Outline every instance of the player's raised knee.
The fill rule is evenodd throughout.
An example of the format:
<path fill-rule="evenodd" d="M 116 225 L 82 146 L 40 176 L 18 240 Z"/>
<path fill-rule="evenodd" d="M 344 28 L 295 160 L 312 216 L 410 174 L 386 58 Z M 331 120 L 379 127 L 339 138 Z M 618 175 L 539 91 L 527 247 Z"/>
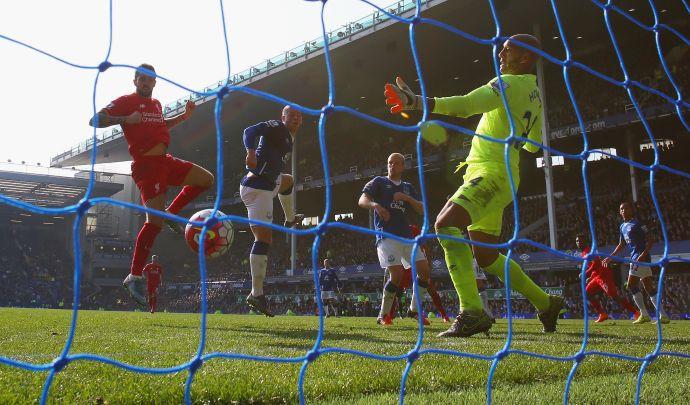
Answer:
<path fill-rule="evenodd" d="M 284 190 L 292 187 L 294 183 L 294 180 L 291 174 L 282 174 L 280 184 L 281 190 Z"/>
<path fill-rule="evenodd" d="M 440 216 L 437 216 L 436 220 L 434 224 L 435 231 L 437 234 L 440 233 L 440 227 L 441 229 L 444 225 Z"/>
<path fill-rule="evenodd" d="M 445 227 L 453 226 L 450 222 L 447 213 L 448 212 L 444 209 L 437 215 L 434 226 L 437 234 L 442 233 L 443 233 L 441 229 Z"/>
<path fill-rule="evenodd" d="M 210 188 L 214 185 L 215 181 L 215 176 L 211 173 L 205 170 L 202 177 L 200 186 L 206 188 Z"/>

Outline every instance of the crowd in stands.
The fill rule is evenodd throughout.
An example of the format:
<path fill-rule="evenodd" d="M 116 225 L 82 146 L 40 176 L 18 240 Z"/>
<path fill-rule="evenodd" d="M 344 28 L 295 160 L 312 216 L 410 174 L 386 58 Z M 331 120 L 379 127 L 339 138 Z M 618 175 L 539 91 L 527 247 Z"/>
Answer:
<path fill-rule="evenodd" d="M 660 222 L 653 203 L 648 172 L 643 173 L 645 177 L 638 178 L 638 201 L 633 201 L 627 165 L 610 159 L 600 161 L 592 163 L 588 178 L 591 200 L 592 215 L 598 246 L 616 245 L 619 241 L 619 228 L 622 221 L 619 212 L 619 206 L 622 201 L 634 202 L 636 218 L 644 223 L 650 230 L 655 241 L 663 241 Z M 676 175 L 663 172 L 656 172 L 654 184 L 654 190 L 663 218 L 666 229 L 668 241 L 690 240 L 690 180 Z M 563 250 L 573 249 L 575 236 L 579 233 L 589 234 L 589 225 L 583 186 L 581 176 L 561 176 L 558 179 L 557 197 L 555 201 L 559 248 Z M 519 199 L 520 226 L 522 230 L 537 219 L 547 215 L 546 197 L 544 195 Z M 664 163 L 681 170 L 688 170 L 687 153 L 676 147 L 669 147 L 661 145 L 659 149 L 660 159 Z M 520 236 L 549 246 L 549 237 L 548 222 L 542 221 L 541 225 L 533 227 Z M 508 206 L 504 214 L 504 223 L 501 240 L 508 240 L 512 235 L 513 225 L 512 206 Z M 650 165 L 653 161 L 653 150 L 647 149 L 641 153 L 638 162 Z M 522 244 L 517 247 L 516 252 L 534 252 L 540 250 L 530 245 Z"/>
<path fill-rule="evenodd" d="M 336 258 L 338 265 L 348 265 L 372 263 L 377 260 L 375 245 L 375 237 L 332 228 L 322 237 L 319 250 L 326 257 Z M 160 248 L 153 253 L 159 254 L 159 260 L 164 267 L 173 271 L 167 275 L 171 282 L 191 282 L 198 281 L 198 257 L 185 246 L 176 235 L 162 234 L 160 238 Z M 248 229 L 236 230 L 231 253 L 216 259 L 206 260 L 207 278 L 211 280 L 237 279 L 238 276 L 246 276 L 250 270 L 248 260 L 254 237 Z M 267 270 L 267 277 L 284 275 L 291 263 L 289 241 L 284 233 L 275 232 L 269 255 L 270 259 Z M 297 236 L 297 268 L 312 268 L 312 248 L 314 239 L 313 235 Z M 345 217 L 339 221 L 367 228 L 368 224 Z M 179 246 L 179 249 L 172 249 L 171 246 Z"/>
<path fill-rule="evenodd" d="M 0 234 L 0 306 L 46 307 L 70 307 L 72 299 L 73 262 L 68 232 L 47 232 L 19 226 L 13 226 Z M 589 178 L 594 224 L 599 246 L 617 244 L 620 221 L 618 207 L 621 201 L 630 199 L 628 165 L 610 159 L 590 163 Z M 654 192 L 662 212 L 669 242 L 690 240 L 690 180 L 660 171 L 655 173 Z M 556 209 L 560 250 L 574 250 L 574 236 L 580 232 L 589 233 L 581 180 L 578 173 L 558 173 Z M 378 263 L 373 236 L 331 227 L 322 237 L 319 249 L 319 261 L 328 256 L 336 266 Z M 156 249 L 165 270 L 164 283 L 199 283 L 198 259 L 177 235 L 162 233 Z M 248 258 L 253 238 L 250 230 L 237 228 L 231 254 L 207 262 L 207 280 L 249 280 Z M 536 195 L 519 198 L 521 236 L 548 245 L 548 225 L 546 221 L 546 198 Z M 135 309 L 122 288 L 100 288 L 84 284 L 81 295 L 83 307 L 129 310 Z M 638 181 L 637 218 L 649 227 L 655 240 L 662 241 L 661 228 L 651 197 L 648 172 L 643 172 Z M 310 313 L 314 298 L 298 298 L 301 294 L 312 295 L 311 286 L 307 285 L 269 286 L 272 295 L 284 295 L 272 302 L 296 313 Z M 284 276 L 290 265 L 290 250 L 288 241 L 284 234 L 276 233 L 270 254 L 268 277 Z M 209 308 L 233 313 L 246 311 L 243 299 L 245 293 L 235 295 L 225 287 L 209 293 Z M 168 295 L 160 305 L 176 311 L 195 311 L 199 309 L 199 292 L 194 290 Z M 660 162 L 681 170 L 690 169 L 686 151 L 663 142 L 658 148 Z M 367 296 L 360 300 L 355 296 L 349 296 L 343 305 L 347 313 L 374 314 L 377 307 L 376 298 Z M 313 235 L 297 237 L 297 268 L 311 268 Z M 687 308 L 688 287 L 669 278 L 668 284 L 670 305 Z M 508 240 L 512 234 L 512 205 L 505 210 L 502 241 Z M 367 228 L 367 215 L 354 207 L 355 216 L 340 221 Z M 443 260 L 443 253 L 436 240 L 426 241 L 430 260 Z M 379 293 L 380 282 L 363 284 L 347 293 L 363 292 Z M 653 162 L 654 152 L 646 147 L 635 159 L 647 166 Z M 543 272 L 532 273 L 541 286 L 560 285 L 551 278 L 542 276 Z M 517 253 L 535 251 L 530 246 L 522 244 L 517 247 Z M 447 306 L 454 307 L 453 294 L 445 296 Z M 576 293 L 573 303 L 582 302 Z M 449 284 L 441 288 L 453 289 Z"/>
<path fill-rule="evenodd" d="M 628 112 L 635 114 L 631 99 L 623 88 L 607 82 L 577 68 L 569 69 L 570 81 L 579 110 L 585 122 Z M 636 47 L 637 51 L 634 55 L 641 63 L 627 63 L 626 67 L 631 79 L 676 99 L 676 92 L 671 83 L 667 78 L 655 49 Z M 567 125 L 578 124 L 574 109 L 566 90 L 560 67 L 547 65 L 547 86 L 549 123 L 551 128 L 557 128 Z M 603 48 L 583 58 L 575 57 L 575 59 L 616 80 L 623 81 L 623 74 L 619 64 L 609 48 Z M 690 68 L 686 59 L 667 60 L 674 80 L 680 89 L 690 88 Z M 635 88 L 634 93 L 637 101 L 642 108 L 655 107 L 668 102 L 655 94 Z"/>
<path fill-rule="evenodd" d="M 364 316 L 375 317 L 379 311 L 383 279 L 372 280 L 349 280 L 342 282 L 337 307 L 340 316 Z M 298 284 L 280 285 L 268 285 L 265 291 L 272 310 L 279 314 L 313 315 L 317 313 L 313 284 L 307 281 Z M 583 301 L 577 268 L 570 271 L 534 272 L 529 274 L 540 286 L 560 288 L 566 300 L 569 310 L 566 316 L 570 318 L 581 318 L 583 314 Z M 671 273 L 666 275 L 664 283 L 664 306 L 673 319 L 686 319 L 690 314 L 690 274 Z M 207 292 L 207 312 L 212 313 L 222 313 L 247 314 L 249 310 L 244 301 L 248 291 L 232 288 L 231 284 L 221 285 L 209 285 Z M 167 291 L 163 288 L 160 300 L 162 310 L 172 312 L 199 312 L 201 307 L 201 293 L 198 285 L 185 291 Z M 90 302 L 89 308 L 101 307 L 124 310 L 136 308 L 126 297 L 126 293 L 121 289 L 113 289 L 98 302 Z M 457 313 L 458 301 L 449 279 L 441 277 L 433 281 L 447 311 L 452 314 Z M 535 308 L 525 299 L 511 299 L 511 312 L 518 317 L 535 317 Z M 602 296 L 602 303 L 610 316 L 627 318 L 629 314 L 612 300 Z M 505 318 L 507 314 L 506 299 L 494 299 L 489 302 L 496 318 Z M 504 289 L 503 284 L 494 277 L 489 275 L 487 289 Z M 428 297 L 424 301 L 425 311 L 435 311 Z M 589 314 L 594 317 L 594 311 L 590 306 Z M 405 297 L 405 305 L 409 304 L 409 297 Z M 647 303 L 652 314 L 654 309 Z M 627 295 L 625 289 L 620 290 Z"/>
<path fill-rule="evenodd" d="M 331 176 L 348 173 L 356 166 L 358 173 L 371 168 L 385 169 L 386 156 L 395 151 L 417 158 L 416 139 L 413 133 L 402 133 L 347 117 L 343 119 L 336 113 L 329 121 L 326 140 L 326 147 Z M 571 68 L 570 80 L 580 110 L 586 122 L 626 113 L 635 115 L 631 107 L 632 102 L 624 89 L 604 81 L 578 68 Z M 547 88 L 549 125 L 552 130 L 578 123 L 573 106 L 564 84 L 562 68 L 547 62 L 545 71 Z M 631 78 L 675 98 L 675 90 L 666 76 L 655 49 L 636 47 L 639 54 L 631 55 L 642 63 L 630 63 L 627 67 Z M 317 136 L 305 136 L 297 138 L 298 158 L 298 181 L 304 181 L 306 177 L 321 179 L 324 173 L 319 141 Z M 592 51 L 574 56 L 576 60 L 602 73 L 619 80 L 624 80 L 615 55 L 608 49 L 594 47 Z M 448 153 L 461 149 L 466 152 L 469 146 L 469 137 L 460 134 L 451 136 L 451 143 L 439 146 L 423 143 L 423 156 L 442 155 L 444 160 L 448 160 Z M 676 83 L 681 89 L 690 88 L 690 64 L 685 56 L 680 58 L 671 58 L 666 61 Z M 224 189 L 236 191 L 243 174 L 241 161 L 228 163 L 225 175 Z M 654 94 L 634 88 L 634 93 L 643 108 L 663 105 L 669 102 Z M 477 119 L 461 120 L 445 117 L 447 121 L 473 129 Z M 373 115 L 386 114 L 383 103 L 373 111 L 367 111 Z M 454 88 L 451 82 L 447 86 L 437 83 L 440 88 Z M 397 123 L 409 125 L 409 121 L 401 121 Z M 477 83 L 481 83 L 487 78 L 483 77 Z"/>
<path fill-rule="evenodd" d="M 351 167 L 356 166 L 360 170 L 376 167 L 385 168 L 386 157 L 393 151 L 416 156 L 416 137 L 373 126 L 357 127 L 354 121 L 348 124 L 338 121 L 338 125 L 329 129 L 327 148 L 331 176 L 349 172 Z M 583 118 L 586 122 L 625 113 L 636 114 L 632 108 L 632 101 L 623 89 L 593 76 L 587 72 L 575 68 L 570 70 L 570 80 Z M 548 100 L 549 125 L 552 130 L 578 123 L 577 118 L 565 86 L 560 66 L 547 64 L 546 77 Z M 655 49 L 643 50 L 638 46 L 640 54 L 634 56 L 647 63 L 634 63 L 627 66 L 631 79 L 675 98 L 677 93 L 666 76 Z M 324 177 L 318 139 L 301 140 L 298 165 L 298 172 L 301 180 L 306 176 L 316 179 Z M 601 63 L 602 60 L 617 60 L 610 50 L 601 49 L 575 59 L 619 81 L 624 79 L 618 63 Z M 685 59 L 667 61 L 677 86 L 682 89 L 690 89 L 690 63 Z M 653 93 L 635 89 L 634 94 L 642 108 L 653 107 L 668 104 L 666 100 Z M 450 145 L 434 146 L 424 142 L 423 153 L 424 157 L 446 152 Z M 452 147 L 460 147 L 468 140 L 462 135 L 458 135 L 459 141 Z M 361 153 L 361 149 L 351 145 L 366 145 L 367 153 Z M 240 177 L 228 186 L 236 188 Z M 473 129 L 474 124 L 463 123 Z M 377 136 L 371 136 L 373 130 Z"/>
<path fill-rule="evenodd" d="M 69 244 L 64 239 L 66 235 L 34 232 L 13 227 L 10 232 L 0 233 L 0 305 L 11 306 L 60 308 L 71 306 L 73 261 L 69 256 Z M 669 240 L 690 240 L 690 216 L 688 209 L 690 181 L 673 181 L 661 176 L 656 184 L 657 198 L 666 216 Z M 331 257 L 336 266 L 377 262 L 373 236 L 353 235 L 340 229 L 332 228 L 323 236 L 320 248 L 320 257 Z M 201 299 L 195 256 L 185 251 L 189 265 L 184 267 L 186 278 L 164 277 L 166 283 L 189 282 L 187 289 L 167 290 L 166 285 L 161 288 L 160 309 L 177 312 L 199 312 Z M 376 316 L 380 300 L 382 281 L 378 279 L 348 281 L 343 285 L 339 311 L 344 316 Z M 309 281 L 304 283 L 268 284 L 265 289 L 272 307 L 279 313 L 313 314 L 315 309 L 313 284 Z M 593 195 L 597 230 L 600 246 L 617 242 L 619 194 Z M 569 272 L 531 272 L 531 277 L 542 287 L 563 287 L 573 317 L 579 317 L 582 312 L 582 296 L 576 268 Z M 96 288 L 84 286 L 81 304 L 83 309 L 132 310 L 136 307 L 122 288 Z M 209 312 L 244 313 L 248 311 L 243 299 L 249 291 L 237 290 L 227 284 L 210 287 L 208 291 L 208 308 Z M 687 313 L 690 307 L 690 276 L 686 274 L 668 274 L 665 283 L 667 308 L 675 317 Z M 248 265 L 245 254 L 225 255 L 221 261 L 207 261 L 210 280 L 233 279 L 248 282 Z M 559 215 L 560 239 L 564 245 L 580 231 L 585 218 L 581 197 L 568 201 L 565 194 L 559 202 L 568 215 Z M 541 197 L 520 199 L 521 224 L 528 225 L 545 213 L 545 199 Z M 283 236 L 274 239 L 276 255 L 269 275 L 284 275 L 289 263 L 289 245 Z M 434 282 L 441 293 L 444 304 L 452 313 L 458 304 L 450 282 L 442 276 Z M 648 193 L 643 192 L 638 202 L 638 217 L 655 229 L 655 216 Z M 311 252 L 313 237 L 300 237 L 298 247 L 298 266 L 311 267 Z M 532 316 L 534 309 L 524 300 L 513 300 L 512 311 L 520 316 Z M 442 251 L 433 239 L 427 242 L 431 260 L 442 260 Z M 252 238 L 250 232 L 236 233 L 235 243 L 245 245 L 248 254 Z M 491 304 L 497 316 L 506 316 L 505 300 L 493 300 Z M 615 303 L 604 300 L 611 315 L 623 315 Z M 504 288 L 498 280 L 490 276 L 488 288 Z M 365 227 L 361 221 L 345 217 L 342 221 Z M 509 209 L 505 216 L 512 221 Z"/>
<path fill-rule="evenodd" d="M 29 228 L 12 226 L 0 231 L 0 306 L 45 307 L 58 307 L 67 299 L 71 302 L 73 271 L 73 261 L 70 256 L 66 240 L 66 233 L 35 232 Z"/>
<path fill-rule="evenodd" d="M 618 208 L 621 201 L 630 199 L 630 187 L 626 165 L 610 159 L 590 163 L 588 179 L 593 219 L 599 247 L 618 244 L 620 220 Z M 573 249 L 575 234 L 582 232 L 589 235 L 586 207 L 582 182 L 578 172 L 568 174 L 558 173 L 556 208 L 559 248 L 563 250 Z M 669 241 L 690 240 L 690 181 L 660 172 L 655 179 L 655 192 L 663 214 Z M 372 263 L 377 262 L 373 236 L 332 228 L 322 237 L 319 249 L 321 257 L 328 257 L 335 260 L 338 266 Z M 520 217 L 520 236 L 549 246 L 549 237 L 546 199 L 544 195 L 521 197 L 518 201 Z M 253 239 L 248 230 L 236 232 L 232 255 L 227 255 L 219 259 L 207 261 L 208 277 L 212 279 L 234 278 L 238 275 L 245 276 L 248 272 L 248 257 Z M 662 241 L 660 224 L 652 203 L 648 181 L 643 178 L 639 180 L 638 200 L 636 204 L 637 217 L 651 229 L 655 240 Z M 276 233 L 271 250 L 268 271 L 269 276 L 283 275 L 290 266 L 290 247 L 285 235 Z M 297 237 L 297 268 L 311 268 L 313 235 Z M 172 256 L 162 255 L 162 261 L 179 268 L 182 262 L 186 269 L 194 269 L 198 266 L 196 257 L 185 249 L 171 252 Z M 504 226 L 500 241 L 507 241 L 512 237 L 513 221 L 513 207 L 511 203 L 504 211 Z M 678 148 L 667 150 L 660 149 L 662 161 L 675 163 L 684 159 L 673 155 Z M 442 259 L 443 254 L 436 240 L 431 240 L 426 243 L 433 259 Z M 366 215 L 356 215 L 354 219 L 347 218 L 340 221 L 367 228 Z M 540 250 L 528 244 L 518 244 L 516 253 L 534 252 Z M 178 281 L 194 281 L 197 271 L 186 271 Z M 652 163 L 649 149 L 638 158 L 644 164 Z"/>

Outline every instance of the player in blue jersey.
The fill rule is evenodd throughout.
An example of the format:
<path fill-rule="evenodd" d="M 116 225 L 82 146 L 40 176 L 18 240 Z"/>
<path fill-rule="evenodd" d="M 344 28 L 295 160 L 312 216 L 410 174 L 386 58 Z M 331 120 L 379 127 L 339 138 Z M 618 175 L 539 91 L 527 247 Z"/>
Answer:
<path fill-rule="evenodd" d="M 335 305 L 337 301 L 336 291 L 339 291 L 340 280 L 339 279 L 336 270 L 330 267 L 330 263 L 329 259 L 324 259 L 323 266 L 324 266 L 319 272 L 319 281 L 321 289 L 321 297 L 325 311 L 326 317 L 330 317 L 329 306 L 336 318 L 338 315 Z"/>
<path fill-rule="evenodd" d="M 282 173 L 290 157 L 297 132 L 302 123 L 302 116 L 300 111 L 288 105 L 283 108 L 280 120 L 272 120 L 256 124 L 245 129 L 243 139 L 246 150 L 246 174 L 240 184 L 240 196 L 247 209 L 249 219 L 268 222 L 273 221 L 273 199 L 277 194 L 285 215 L 285 227 L 294 227 L 304 216 L 295 214 L 292 193 L 294 181 L 292 175 Z M 246 301 L 251 308 L 269 317 L 273 316 L 268 307 L 263 291 L 263 285 L 266 273 L 268 253 L 272 240 L 272 232 L 270 228 L 252 224 L 251 229 L 255 239 L 251 249 L 249 260 L 252 279 L 252 290 Z"/>
<path fill-rule="evenodd" d="M 619 243 L 610 255 L 617 256 L 627 244 L 631 254 L 631 260 L 638 263 L 630 263 L 627 287 L 633 296 L 634 301 L 641 314 L 632 322 L 636 324 L 650 322 L 650 317 L 646 307 L 644 297 L 639 286 L 641 282 L 656 308 L 657 290 L 656 285 L 653 281 L 651 268 L 640 264 L 650 261 L 650 250 L 653 244 L 653 239 L 645 226 L 635 218 L 632 204 L 628 202 L 623 202 L 618 209 L 623 221 L 620 227 L 620 239 Z M 659 322 L 666 323 L 670 322 L 670 318 L 665 311 L 662 304 L 657 308 L 659 313 Z M 611 262 L 611 258 L 607 257 L 601 262 L 606 266 Z"/>
<path fill-rule="evenodd" d="M 412 238 L 410 227 L 405 215 L 407 209 L 411 207 L 417 214 L 423 214 L 423 206 L 413 185 L 407 182 L 402 181 L 402 174 L 404 170 L 404 156 L 399 153 L 392 153 L 387 160 L 388 176 L 376 176 L 364 186 L 358 203 L 361 208 L 374 210 L 374 222 L 376 231 L 382 231 L 405 238 Z M 383 325 L 388 325 L 392 324 L 389 313 L 402 282 L 405 267 L 410 267 L 413 245 L 377 234 L 376 241 L 377 252 L 381 267 L 389 271 L 390 279 L 384 286 L 382 302 L 378 322 Z M 426 292 L 430 275 L 430 269 L 424 253 L 418 248 L 415 257 L 419 293 L 423 296 Z M 417 318 L 417 297 L 413 294 L 407 316 Z"/>

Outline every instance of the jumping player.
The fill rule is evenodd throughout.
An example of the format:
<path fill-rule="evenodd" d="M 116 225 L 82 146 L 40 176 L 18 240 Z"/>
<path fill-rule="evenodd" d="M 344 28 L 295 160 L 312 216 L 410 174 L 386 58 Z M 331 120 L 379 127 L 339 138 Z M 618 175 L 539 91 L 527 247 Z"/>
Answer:
<path fill-rule="evenodd" d="M 331 268 L 329 259 L 324 259 L 323 263 L 324 267 L 319 271 L 319 281 L 321 288 L 321 298 L 323 302 L 326 317 L 330 317 L 329 306 L 334 314 L 337 318 L 338 314 L 335 305 L 337 298 L 336 291 L 339 291 L 339 286 L 340 282 L 335 269 Z"/>
<path fill-rule="evenodd" d="M 630 263 L 627 287 L 633 296 L 633 299 L 639 310 L 640 314 L 632 323 L 639 324 L 650 322 L 650 317 L 646 307 L 644 297 L 639 286 L 640 279 L 655 308 L 657 304 L 657 286 L 652 280 L 652 272 L 650 267 L 641 265 L 641 263 L 650 261 L 650 250 L 653 244 L 653 240 L 646 227 L 635 218 L 632 204 L 628 202 L 623 202 L 618 209 L 623 221 L 620 227 L 620 242 L 609 256 L 617 256 L 627 244 L 631 254 L 631 260 L 637 263 Z M 661 304 L 658 308 L 660 322 L 664 324 L 669 323 L 670 319 L 664 309 L 662 299 Z M 611 262 L 611 258 L 607 257 L 602 261 L 605 266 Z"/>
<path fill-rule="evenodd" d="M 170 139 L 169 129 L 190 118 L 196 106 L 191 100 L 187 102 L 183 113 L 171 118 L 164 118 L 161 103 L 151 96 L 156 83 L 155 71 L 152 65 L 142 64 L 136 70 L 133 82 L 135 87 L 134 93 L 117 98 L 91 118 L 89 125 L 101 128 L 117 125 L 121 126 L 133 161 L 131 165 L 132 177 L 140 192 L 142 201 L 146 207 L 160 211 L 164 210 L 166 191 L 170 185 L 183 187 L 166 211 L 171 214 L 178 214 L 182 208 L 214 184 L 214 176 L 202 167 L 166 154 Z M 163 218 L 154 214 L 146 213 L 146 220 L 137 237 L 130 272 L 122 284 L 138 304 L 146 307 L 147 301 L 142 272 L 150 251 L 163 223 Z M 180 225 L 171 221 L 165 221 L 168 227 L 178 233 L 183 233 Z"/>
<path fill-rule="evenodd" d="M 163 270 L 161 265 L 159 264 L 157 255 L 152 255 L 151 263 L 149 263 L 144 267 L 143 271 L 146 275 L 149 308 L 152 315 L 155 312 L 157 305 L 158 288 L 162 282 L 162 278 Z"/>
<path fill-rule="evenodd" d="M 534 153 L 540 148 L 524 141 L 510 144 L 507 163 L 504 154 L 504 141 L 511 133 L 511 121 L 515 127 L 515 134 L 536 142 L 541 138 L 542 118 L 542 106 L 541 97 L 533 70 L 539 55 L 516 43 L 516 40 L 536 48 L 540 46 L 538 39 L 526 34 L 517 34 L 506 40 L 499 55 L 502 84 L 497 77 L 466 95 L 460 96 L 427 99 L 427 105 L 432 113 L 461 117 L 483 114 L 475 132 L 485 137 L 475 136 L 466 162 L 467 168 L 463 183 L 437 216 L 435 226 L 437 234 L 462 237 L 466 228 L 472 241 L 497 244 L 500 236 L 503 210 L 513 199 L 506 164 L 510 165 L 515 188 L 519 186 L 519 155 L 521 147 Z M 503 279 L 507 258 L 493 248 L 468 244 L 441 238 L 440 243 L 444 250 L 448 269 L 460 301 L 460 312 L 450 329 L 439 335 L 465 337 L 490 330 L 492 319 L 484 312 L 472 270 L 473 252 L 479 266 L 485 271 Z M 531 280 L 514 260 L 509 260 L 508 265 L 512 287 L 523 295 L 536 307 L 545 332 L 555 332 L 558 315 L 565 302 L 561 297 L 548 295 Z M 385 84 L 386 103 L 392 106 L 391 113 L 398 113 L 404 110 L 422 110 L 423 102 L 421 96 L 414 94 L 401 78 L 396 78 L 396 85 Z M 502 93 L 507 101 L 511 117 L 504 105 Z"/>
<path fill-rule="evenodd" d="M 271 223 L 273 219 L 273 201 L 277 194 L 285 215 L 285 227 L 292 227 L 300 223 L 304 216 L 294 214 L 293 195 L 293 175 L 282 173 L 290 157 L 297 132 L 302 123 L 302 116 L 300 111 L 288 105 L 283 108 L 280 120 L 270 120 L 256 124 L 245 129 L 243 139 L 246 150 L 246 174 L 240 182 L 240 196 L 247 209 L 249 219 Z M 268 251 L 272 241 L 272 229 L 267 227 L 251 224 L 251 229 L 255 239 L 251 249 L 249 259 L 252 282 L 252 289 L 246 301 L 251 308 L 270 317 L 274 316 L 269 309 L 264 295 L 263 288 L 268 260 Z"/>
<path fill-rule="evenodd" d="M 617 302 L 620 307 L 625 309 L 633 314 L 633 318 L 637 320 L 640 314 L 624 296 L 620 295 L 613 278 L 612 272 L 610 268 L 602 265 L 602 261 L 599 257 L 595 257 L 590 263 L 586 271 L 586 291 L 589 302 L 599 315 L 595 322 L 602 323 L 610 318 L 595 295 L 600 291 L 602 291 Z M 576 237 L 576 247 L 581 250 L 581 257 L 586 257 L 591 251 L 584 234 L 578 234 Z"/>
<path fill-rule="evenodd" d="M 410 207 L 419 214 L 423 213 L 422 201 L 417 200 L 417 193 L 412 184 L 402 181 L 402 174 L 404 170 L 404 158 L 402 154 L 394 153 L 388 157 L 388 176 L 376 176 L 364 186 L 358 203 L 361 208 L 373 210 L 375 227 L 377 231 L 382 231 L 405 238 L 412 237 L 405 214 L 406 210 Z M 376 239 L 377 253 L 381 267 L 389 269 L 390 279 L 384 287 L 381 308 L 377 322 L 383 325 L 388 325 L 392 324 L 389 314 L 395 298 L 400 288 L 405 267 L 411 266 L 410 261 L 413 245 L 377 235 Z M 424 254 L 419 248 L 416 253 L 417 279 L 419 293 L 423 295 L 426 291 L 430 274 L 430 269 Z M 413 294 L 408 313 L 410 317 L 417 318 L 416 302 L 418 298 Z"/>

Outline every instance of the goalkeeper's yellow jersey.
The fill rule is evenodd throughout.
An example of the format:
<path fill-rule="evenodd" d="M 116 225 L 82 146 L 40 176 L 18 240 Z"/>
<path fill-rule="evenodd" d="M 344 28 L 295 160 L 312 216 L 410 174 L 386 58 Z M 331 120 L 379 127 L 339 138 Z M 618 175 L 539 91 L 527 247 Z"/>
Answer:
<path fill-rule="evenodd" d="M 486 84 L 463 96 L 435 98 L 435 107 L 433 112 L 450 116 L 467 117 L 477 114 L 483 114 L 475 132 L 488 137 L 499 139 L 506 139 L 510 134 L 510 121 L 502 100 L 498 79 L 494 78 Z M 513 75 L 504 73 L 501 77 L 506 97 L 517 135 L 536 141 L 541 143 L 542 119 L 542 102 L 535 75 L 531 74 Z M 472 164 L 493 162 L 505 164 L 504 144 L 475 136 L 466 162 Z M 528 143 L 516 143 L 510 148 L 509 157 L 514 177 L 518 175 L 519 151 L 520 147 L 534 153 L 539 150 L 538 146 Z"/>

